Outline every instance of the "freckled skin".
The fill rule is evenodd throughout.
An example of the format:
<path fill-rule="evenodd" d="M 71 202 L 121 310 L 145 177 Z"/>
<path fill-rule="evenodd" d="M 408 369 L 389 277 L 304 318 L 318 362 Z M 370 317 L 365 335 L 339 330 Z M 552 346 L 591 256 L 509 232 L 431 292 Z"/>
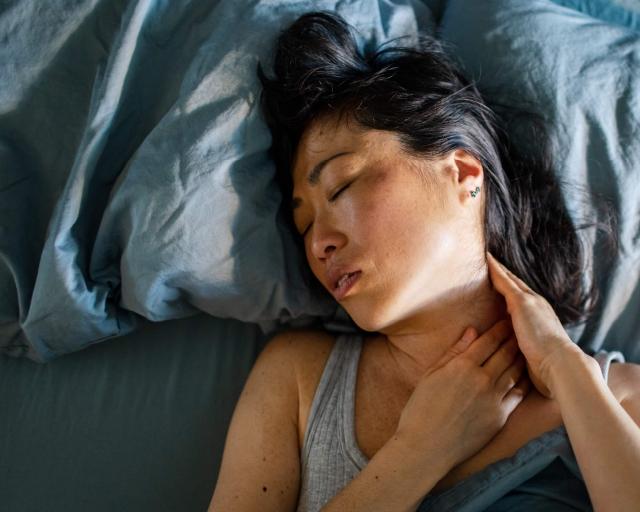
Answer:
<path fill-rule="evenodd" d="M 392 132 L 354 129 L 353 122 L 337 124 L 324 120 L 306 131 L 299 145 L 293 169 L 294 195 L 303 197 L 303 205 L 296 213 L 296 224 L 301 231 L 314 222 L 305 239 L 307 257 L 313 273 L 325 284 L 326 260 L 332 247 L 341 254 L 339 260 L 361 267 L 366 274 L 362 294 L 344 300 L 343 305 L 355 322 L 367 330 L 379 330 L 400 316 L 407 316 L 448 290 L 451 286 L 468 280 L 468 260 L 458 258 L 462 248 L 461 235 L 477 237 L 473 230 L 476 211 L 462 210 L 455 199 L 460 187 L 449 186 L 454 178 L 447 170 L 449 160 L 429 161 L 413 157 L 402 150 L 399 140 Z M 328 164 L 317 187 L 310 186 L 305 179 L 310 168 L 318 162 L 338 152 L 354 150 L 356 154 L 338 158 Z M 356 178 L 334 203 L 327 203 L 327 194 Z"/>
<path fill-rule="evenodd" d="M 297 147 L 292 164 L 293 195 L 302 201 L 293 216 L 298 232 L 308 231 L 304 238 L 305 255 L 312 272 L 329 292 L 333 286 L 327 282 L 327 271 L 333 264 L 363 270 L 360 279 L 340 304 L 360 328 L 377 334 L 388 347 L 390 362 L 403 375 L 402 379 L 410 388 L 460 338 L 467 327 L 472 326 L 483 333 L 505 315 L 504 299 L 491 287 L 486 266 L 483 221 L 484 201 L 482 163 L 460 147 L 430 159 L 409 154 L 393 132 L 365 128 L 349 117 L 326 116 L 316 120 L 306 128 Z M 351 153 L 330 160 L 315 187 L 306 182 L 310 171 L 320 162 L 344 152 Z M 478 188 L 482 191 L 472 198 L 469 192 Z M 328 200 L 344 188 L 334 201 Z"/>

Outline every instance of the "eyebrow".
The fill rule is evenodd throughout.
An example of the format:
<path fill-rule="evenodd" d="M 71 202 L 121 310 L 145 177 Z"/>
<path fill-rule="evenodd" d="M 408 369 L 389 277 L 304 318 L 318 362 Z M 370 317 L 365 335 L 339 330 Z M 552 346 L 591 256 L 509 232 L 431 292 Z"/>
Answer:
<path fill-rule="evenodd" d="M 346 155 L 354 153 L 350 151 L 348 152 L 344 152 L 338 153 L 322 161 L 315 166 L 309 174 L 307 178 L 307 182 L 312 186 L 316 186 L 320 179 L 321 174 L 327 164 L 334 159 Z M 292 211 L 300 207 L 302 203 L 302 199 L 298 197 L 294 197 L 292 200 Z"/>

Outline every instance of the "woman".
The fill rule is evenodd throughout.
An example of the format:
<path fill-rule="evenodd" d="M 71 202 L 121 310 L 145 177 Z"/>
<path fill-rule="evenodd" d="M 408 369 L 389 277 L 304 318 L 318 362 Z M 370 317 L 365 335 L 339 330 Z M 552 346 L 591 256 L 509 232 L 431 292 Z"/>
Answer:
<path fill-rule="evenodd" d="M 424 36 L 415 48 L 382 50 L 362 57 L 345 22 L 331 12 L 302 15 L 279 39 L 273 81 L 258 70 L 264 87 L 264 108 L 273 136 L 273 151 L 285 197 L 313 275 L 345 309 L 362 332 L 338 336 L 319 330 L 294 330 L 274 337 L 259 356 L 241 395 L 228 432 L 220 473 L 210 510 L 416 510 L 427 496 L 441 495 L 552 431 L 567 434 L 594 509 L 634 510 L 640 500 L 640 367 L 589 356 L 573 343 L 562 326 L 585 320 L 595 307 L 595 289 L 586 289 L 582 280 L 584 261 L 579 240 L 547 162 L 515 153 L 498 118 L 434 40 Z"/>

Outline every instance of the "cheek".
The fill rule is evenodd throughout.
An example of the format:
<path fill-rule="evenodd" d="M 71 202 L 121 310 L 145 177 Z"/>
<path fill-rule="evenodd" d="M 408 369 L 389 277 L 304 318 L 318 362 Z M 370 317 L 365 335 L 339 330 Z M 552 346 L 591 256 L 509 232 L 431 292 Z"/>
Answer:
<path fill-rule="evenodd" d="M 376 247 L 375 251 L 382 260 L 378 262 L 381 266 L 388 267 L 395 275 L 421 272 L 425 267 L 433 269 L 433 265 L 438 267 L 450 261 L 451 256 L 459 250 L 456 229 L 449 225 L 446 217 L 436 204 L 428 205 L 423 194 L 413 193 L 394 196 L 385 196 L 375 204 L 371 204 L 366 216 L 365 224 L 369 229 L 364 234 L 363 242 L 369 247 Z"/>
<path fill-rule="evenodd" d="M 407 199 L 402 192 L 402 186 L 393 183 L 388 171 L 382 170 L 371 175 L 363 185 L 363 191 L 359 201 L 355 202 L 358 211 L 356 213 L 358 218 L 353 220 L 359 225 L 367 227 L 369 231 L 380 232 L 385 232 L 391 227 L 400 228 L 403 224 L 403 202 Z"/>
<path fill-rule="evenodd" d="M 352 226 L 352 232 L 355 236 L 353 241 L 366 252 L 379 253 L 387 249 L 392 251 L 400 239 L 399 235 L 404 229 L 403 212 L 395 205 L 389 196 L 382 194 L 371 194 L 349 213 Z"/>
<path fill-rule="evenodd" d="M 418 230 L 423 231 L 425 226 L 424 199 L 415 189 L 415 184 L 410 180 L 405 182 L 389 179 L 386 173 L 380 173 L 366 189 L 363 201 L 359 202 L 357 217 L 353 219 L 366 239 L 362 241 L 369 241 L 375 245 L 371 247 L 390 247 L 407 244 L 407 238 L 416 235 Z"/>

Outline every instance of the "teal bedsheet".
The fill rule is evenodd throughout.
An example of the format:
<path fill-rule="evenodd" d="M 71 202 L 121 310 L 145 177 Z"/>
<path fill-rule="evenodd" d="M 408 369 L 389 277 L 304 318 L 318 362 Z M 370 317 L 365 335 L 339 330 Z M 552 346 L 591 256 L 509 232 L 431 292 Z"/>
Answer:
<path fill-rule="evenodd" d="M 264 338 L 257 327 L 231 320 L 222 320 L 204 315 L 156 324 L 140 319 L 138 331 L 104 344 L 99 344 L 44 365 L 28 360 L 0 355 L 0 465 L 0 510 L 4 512 L 203 512 L 207 508 L 216 481 L 228 424 L 247 375 L 264 343 Z"/>

